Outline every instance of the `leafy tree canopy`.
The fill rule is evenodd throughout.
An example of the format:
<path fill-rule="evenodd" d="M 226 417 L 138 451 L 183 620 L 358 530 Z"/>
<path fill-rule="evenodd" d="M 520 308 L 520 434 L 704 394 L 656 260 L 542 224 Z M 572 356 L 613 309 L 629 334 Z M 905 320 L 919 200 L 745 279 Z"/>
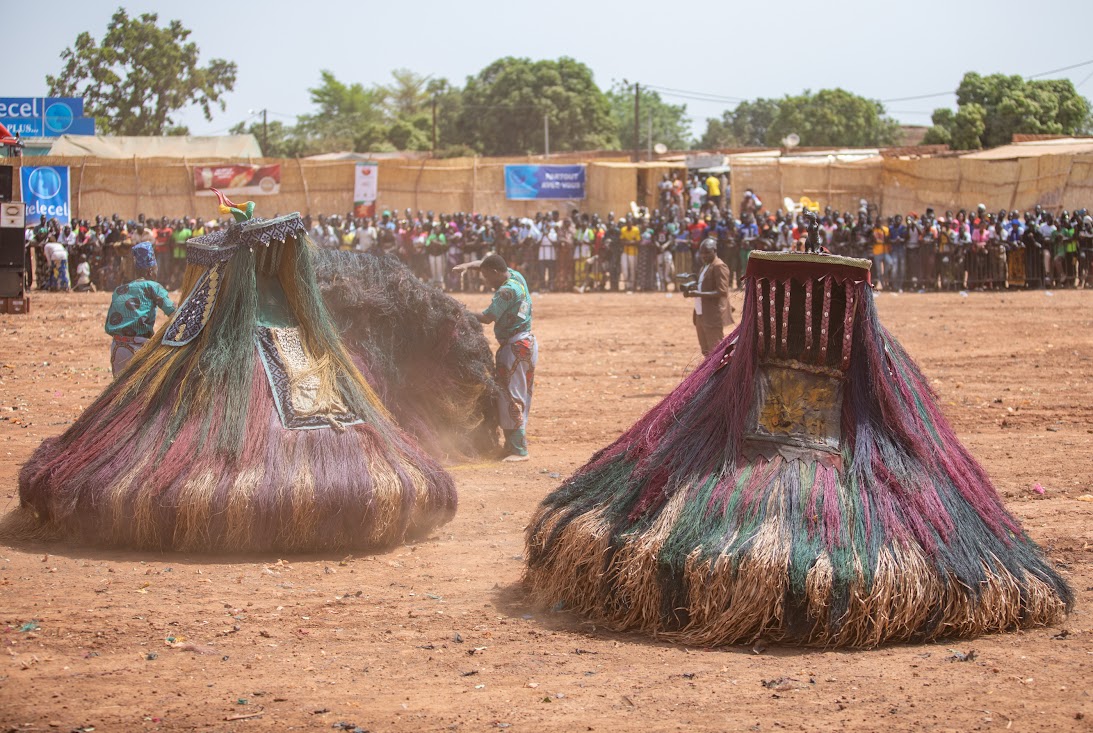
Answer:
<path fill-rule="evenodd" d="M 969 71 L 964 76 L 957 90 L 957 112 L 944 108 L 936 109 L 932 117 L 933 124 L 924 140 L 924 144 L 948 144 L 955 149 L 976 149 L 1008 144 L 1015 133 L 1072 135 L 1088 132 L 1090 125 L 1090 102 L 1078 94 L 1070 79 L 1027 80 L 1022 77 L 997 74 L 985 76 Z"/>
<path fill-rule="evenodd" d="M 707 120 L 707 129 L 697 145 L 701 148 L 708 149 L 735 147 L 758 147 L 766 145 L 767 133 L 778 113 L 779 100 L 759 98 L 753 101 L 740 102 L 735 109 L 725 111 L 720 119 L 714 118 Z"/>
<path fill-rule="evenodd" d="M 392 81 L 378 88 L 381 93 L 385 109 L 392 119 L 407 118 L 426 111 L 431 98 L 428 76 L 423 76 L 405 68 L 400 68 L 391 71 Z"/>
<path fill-rule="evenodd" d="M 475 76 L 468 78 L 462 94 L 463 112 L 459 127 L 465 143 L 486 155 L 520 154 L 544 151 L 544 114 L 549 121 L 551 151 L 560 151 L 609 148 L 618 144 L 608 98 L 596 85 L 589 67 L 568 57 L 536 61 L 524 58 L 506 57 L 493 62 Z"/>
<path fill-rule="evenodd" d="M 734 109 L 725 112 L 720 119 L 707 119 L 707 129 L 700 142 L 701 147 L 714 148 L 744 146 L 779 146 L 787 135 L 794 133 L 798 135 L 802 146 L 865 147 L 893 144 L 898 137 L 899 123 L 885 116 L 884 107 L 878 102 L 837 88 L 774 99 L 760 99 L 742 102 Z"/>
<path fill-rule="evenodd" d="M 263 156 L 284 158 L 297 157 L 308 152 L 303 149 L 301 141 L 293 127 L 279 120 L 269 120 L 264 129 L 261 121 L 241 122 L 230 129 L 230 134 L 249 134 L 254 135 L 261 145 Z"/>
<path fill-rule="evenodd" d="M 837 88 L 821 90 L 814 94 L 806 90 L 802 95 L 785 97 L 780 102 L 777 115 L 766 133 L 767 144 L 776 145 L 790 133 L 799 134 L 801 146 L 864 147 L 890 145 L 898 139 L 899 124 L 896 120 L 885 117 L 883 104 Z"/>
<path fill-rule="evenodd" d="M 296 127 L 296 134 L 301 138 L 303 150 L 347 150 L 362 152 L 394 149 L 386 140 L 387 128 L 383 103 L 385 93 L 379 87 L 367 88 L 360 83 L 346 84 L 340 81 L 329 70 L 322 70 L 320 85 L 309 90 L 312 103 L 318 108 L 314 114 L 301 116 Z"/>
<path fill-rule="evenodd" d="M 662 143 L 671 149 L 687 149 L 690 145 L 690 120 L 687 115 L 686 105 L 672 105 L 664 102 L 658 92 L 641 89 L 639 103 L 639 147 L 644 150 L 649 146 L 650 114 L 652 126 L 652 144 Z M 616 83 L 606 94 L 615 128 L 615 135 L 623 149 L 630 149 L 634 147 L 634 94 L 632 86 Z"/>
<path fill-rule="evenodd" d="M 79 34 L 74 45 L 60 53 L 65 65 L 59 75 L 46 77 L 51 96 L 84 97 L 86 115 L 95 117 L 100 132 L 121 135 L 155 135 L 186 132 L 176 124 L 176 113 L 191 105 L 197 104 L 210 121 L 214 104 L 224 110 L 223 95 L 233 89 L 236 79 L 237 65 L 222 59 L 212 59 L 205 67 L 198 64 L 199 50 L 196 44 L 186 41 L 192 32 L 175 19 L 165 27 L 159 27 L 157 13 L 147 13 L 133 19 L 120 7 L 113 16 L 100 43 L 86 31 Z"/>

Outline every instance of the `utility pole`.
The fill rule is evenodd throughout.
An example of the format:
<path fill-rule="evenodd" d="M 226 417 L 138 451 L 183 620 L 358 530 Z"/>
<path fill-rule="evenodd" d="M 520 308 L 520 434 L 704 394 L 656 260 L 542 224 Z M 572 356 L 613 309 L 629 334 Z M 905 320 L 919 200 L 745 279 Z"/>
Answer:
<path fill-rule="evenodd" d="M 634 134 L 633 157 L 635 162 L 640 160 L 640 84 L 635 82 L 634 117 Z"/>
<path fill-rule="evenodd" d="M 543 118 L 544 128 L 544 157 L 549 157 L 550 153 L 549 130 L 549 121 L 548 114 L 544 112 Z"/>
<path fill-rule="evenodd" d="M 432 153 L 435 158 L 437 148 L 437 99 L 435 93 L 432 98 L 431 109 L 432 107 Z"/>
<path fill-rule="evenodd" d="M 263 127 L 263 140 L 262 145 L 263 155 L 269 155 L 268 138 L 267 109 L 262 109 Z"/>
<path fill-rule="evenodd" d="M 648 157 L 647 159 L 651 161 L 653 158 L 653 119 L 652 108 L 648 112 Z"/>

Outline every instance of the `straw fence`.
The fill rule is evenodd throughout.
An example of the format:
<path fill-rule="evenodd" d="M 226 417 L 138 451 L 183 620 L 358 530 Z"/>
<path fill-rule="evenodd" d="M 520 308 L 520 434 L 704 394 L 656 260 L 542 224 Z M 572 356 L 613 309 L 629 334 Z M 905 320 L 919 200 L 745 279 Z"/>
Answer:
<path fill-rule="evenodd" d="M 840 210 L 856 211 L 863 197 L 886 214 L 921 211 L 930 205 L 939 211 L 985 204 L 991 209 L 1028 209 L 1039 203 L 1048 209 L 1093 207 L 1093 154 L 1076 153 L 1007 160 L 985 160 L 951 157 L 917 158 L 872 158 L 848 162 L 833 158 L 761 158 L 731 157 L 733 203 L 737 208 L 744 189 L 751 188 L 760 196 L 768 210 L 779 208 L 783 199 L 807 197 Z M 540 158 L 471 158 L 379 161 L 379 209 L 473 212 L 522 216 L 543 210 L 576 208 L 602 213 L 628 211 L 630 204 L 655 205 L 656 181 L 674 166 L 669 162 L 631 163 L 623 159 L 585 158 L 557 156 L 545 161 Z M 117 214 L 124 218 L 192 215 L 208 217 L 216 214 L 215 198 L 195 193 L 193 167 L 232 161 L 172 159 L 110 159 L 43 157 L 4 161 L 18 165 L 66 165 L 70 167 L 71 205 L 75 218 Z M 265 158 L 251 163 L 281 163 L 281 193 L 257 199 L 259 212 L 267 216 L 294 211 L 305 213 L 346 213 L 353 207 L 354 162 Z M 510 201 L 505 198 L 503 168 L 506 163 L 586 163 L 586 198 L 580 201 Z"/>
<path fill-rule="evenodd" d="M 856 162 L 841 162 L 836 159 L 774 159 L 732 160 L 732 185 L 734 203 L 738 205 L 744 190 L 751 187 L 769 210 L 779 208 L 785 196 L 798 200 L 803 196 L 841 211 L 857 211 L 860 199 L 865 199 L 885 214 L 920 212 L 930 205 L 940 213 L 948 209 L 973 208 L 982 202 L 991 210 L 1031 209 L 1038 203 L 1048 210 L 1093 208 L 1093 153 L 1073 153 L 1006 160 L 987 160 L 952 157 L 912 158 L 883 158 L 879 156 Z"/>

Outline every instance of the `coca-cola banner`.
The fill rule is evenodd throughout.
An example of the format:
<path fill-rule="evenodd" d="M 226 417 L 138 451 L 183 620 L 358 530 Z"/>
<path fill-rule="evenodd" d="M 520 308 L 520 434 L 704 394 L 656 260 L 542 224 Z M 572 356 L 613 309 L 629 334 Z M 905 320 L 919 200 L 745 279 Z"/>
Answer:
<path fill-rule="evenodd" d="M 193 170 L 195 191 L 199 195 L 214 195 L 210 189 L 218 189 L 229 197 L 238 196 L 242 197 L 268 195 L 274 195 L 280 193 L 281 175 L 281 165 L 226 164 L 210 166 L 195 166 Z"/>

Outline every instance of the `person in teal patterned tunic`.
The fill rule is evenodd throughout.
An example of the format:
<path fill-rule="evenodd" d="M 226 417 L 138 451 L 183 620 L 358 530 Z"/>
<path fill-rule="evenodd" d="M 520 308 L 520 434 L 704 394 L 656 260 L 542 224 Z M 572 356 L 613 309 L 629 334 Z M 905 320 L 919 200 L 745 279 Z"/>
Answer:
<path fill-rule="evenodd" d="M 497 380 L 500 387 L 498 398 L 499 421 L 505 436 L 505 455 L 502 461 L 528 461 L 526 430 L 533 391 L 534 375 L 538 354 L 538 345 L 531 331 L 532 306 L 529 288 L 522 274 L 510 268 L 500 255 L 491 254 L 482 260 L 461 265 L 459 269 L 478 268 L 483 279 L 495 292 L 489 307 L 483 312 L 475 315 L 482 324 L 493 323 L 495 336 L 500 345 L 496 355 Z"/>
<path fill-rule="evenodd" d="M 148 241 L 134 245 L 132 251 L 138 278 L 115 289 L 105 322 L 105 332 L 113 337 L 111 345 L 111 364 L 113 375 L 117 376 L 129 362 L 135 353 L 154 334 L 157 307 L 169 316 L 174 313 L 176 307 L 165 288 L 156 281 L 157 265 L 152 244 Z"/>

